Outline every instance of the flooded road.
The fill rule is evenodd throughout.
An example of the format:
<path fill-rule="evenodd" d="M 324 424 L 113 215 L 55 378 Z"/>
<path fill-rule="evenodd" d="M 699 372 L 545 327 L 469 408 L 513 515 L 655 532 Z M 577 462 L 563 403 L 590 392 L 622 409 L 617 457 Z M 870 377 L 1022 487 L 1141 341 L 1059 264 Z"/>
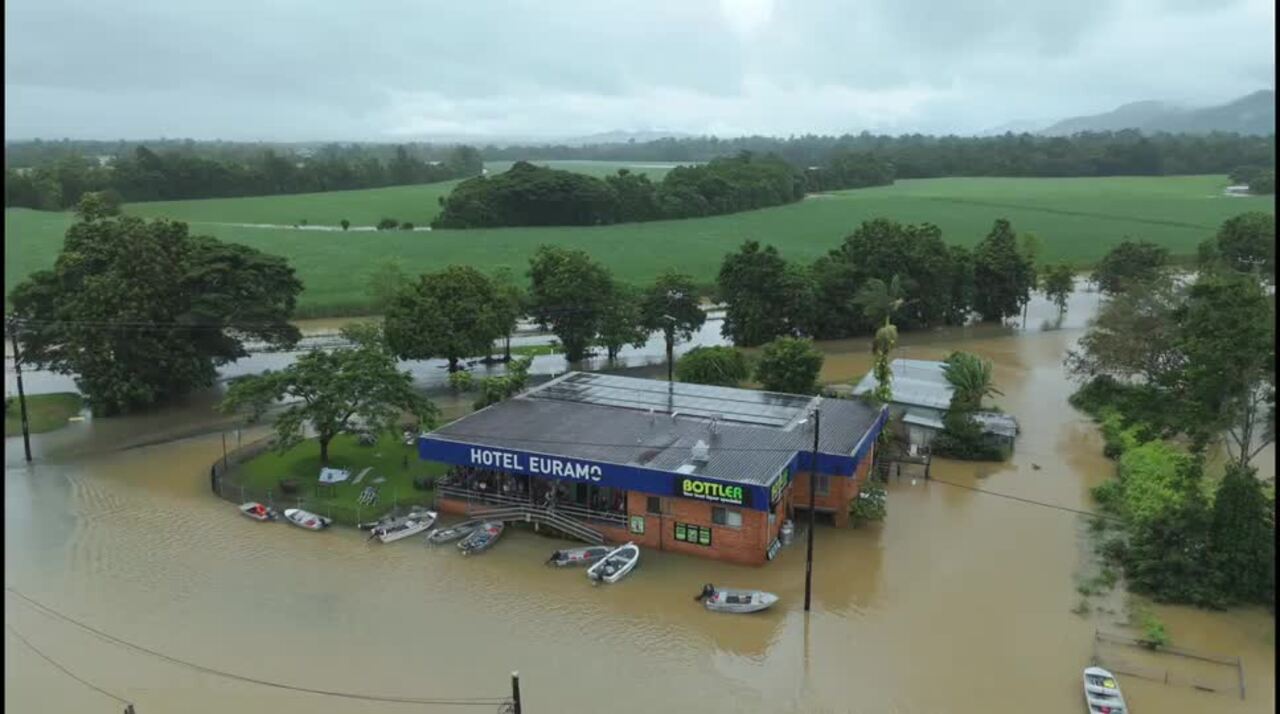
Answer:
<path fill-rule="evenodd" d="M 22 464 L 20 441 L 6 440 L 5 556 L 7 586 L 111 635 L 202 666 L 308 687 L 419 698 L 501 697 L 509 691 L 509 671 L 519 670 L 526 712 L 1046 712 L 1083 712 L 1078 675 L 1090 658 L 1095 628 L 1120 633 L 1123 612 L 1074 615 L 1076 572 L 1085 565 L 1085 519 L 1072 513 L 970 490 L 974 488 L 1079 510 L 1091 508 L 1088 489 L 1113 473 L 1095 427 L 1065 401 L 1072 390 L 1060 364 L 1096 298 L 1080 292 L 1062 329 L 1038 330 L 1044 309 L 1033 306 L 1029 330 L 977 327 L 904 335 L 895 357 L 931 359 L 961 348 L 994 360 L 1000 406 L 1023 425 L 1014 458 L 1006 464 L 933 463 L 934 481 L 891 480 L 887 522 L 855 531 L 820 527 L 815 543 L 814 612 L 803 615 L 804 532 L 767 567 L 753 568 L 647 551 L 638 570 L 616 586 L 592 587 L 580 570 L 554 570 L 540 564 L 560 542 L 512 529 L 494 549 L 474 559 L 411 542 L 369 545 L 361 532 L 341 528 L 319 533 L 245 520 L 208 491 L 208 466 L 222 454 L 221 432 L 152 444 L 164 436 L 219 426 L 201 400 L 156 416 L 82 422 L 34 440 L 40 456 L 34 467 Z M 106 642 L 6 595 L 6 620 L 43 652 L 89 681 L 135 702 L 139 714 L 168 711 L 260 714 L 425 711 L 496 711 L 496 707 L 375 703 L 278 690 L 199 672 Z M 1248 698 L 1121 677 L 1134 712 L 1261 712 L 1274 710 L 1274 618 L 1260 609 L 1216 613 L 1158 607 L 1175 645 L 1243 658 Z M 123 708 L 62 674 L 7 634 L 5 703 L 25 711 L 108 712 Z M 708 613 L 692 598 L 705 582 L 771 590 L 783 599 L 771 612 L 745 617 Z M 856 381 L 870 365 L 867 339 L 825 343 L 824 382 Z M 663 373 L 660 357 L 641 371 Z"/>

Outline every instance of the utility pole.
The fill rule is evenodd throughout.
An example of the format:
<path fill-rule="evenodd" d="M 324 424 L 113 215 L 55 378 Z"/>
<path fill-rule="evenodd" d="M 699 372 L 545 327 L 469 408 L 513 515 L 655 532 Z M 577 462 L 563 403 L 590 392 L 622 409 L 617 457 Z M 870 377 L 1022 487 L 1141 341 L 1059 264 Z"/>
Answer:
<path fill-rule="evenodd" d="M 521 705 L 521 699 L 519 685 L 519 676 L 518 671 L 513 671 L 511 676 L 512 684 L 512 692 L 513 714 L 521 714 L 522 710 Z"/>
<path fill-rule="evenodd" d="M 815 524 L 816 490 L 818 471 L 820 417 L 820 413 L 816 406 L 813 413 L 814 421 L 814 438 L 810 479 L 809 518 L 807 542 L 807 548 L 805 582 L 805 594 L 804 609 L 806 613 L 810 611 L 814 537 Z"/>
<path fill-rule="evenodd" d="M 25 459 L 29 464 L 32 460 L 29 433 L 29 423 L 22 376 L 22 363 L 21 354 L 17 337 L 17 326 L 16 319 L 10 318 L 8 324 L 14 355 L 15 368 L 20 410 Z"/>

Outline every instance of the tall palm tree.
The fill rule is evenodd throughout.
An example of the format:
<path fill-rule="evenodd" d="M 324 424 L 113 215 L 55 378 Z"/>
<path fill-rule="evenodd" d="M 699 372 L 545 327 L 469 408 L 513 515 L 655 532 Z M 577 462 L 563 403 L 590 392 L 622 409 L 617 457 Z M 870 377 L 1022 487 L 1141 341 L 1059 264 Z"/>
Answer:
<path fill-rule="evenodd" d="M 964 410 L 978 410 L 984 398 L 1003 394 L 994 387 L 992 363 L 967 352 L 954 352 L 945 361 L 944 374 L 953 388 L 952 404 L 956 408 Z"/>
<path fill-rule="evenodd" d="M 907 301 L 905 295 L 907 287 L 896 273 L 887 284 L 879 278 L 872 278 L 867 281 L 854 298 L 854 303 L 862 307 L 864 315 L 874 323 L 883 321 L 883 325 L 889 325 L 892 318 Z"/>

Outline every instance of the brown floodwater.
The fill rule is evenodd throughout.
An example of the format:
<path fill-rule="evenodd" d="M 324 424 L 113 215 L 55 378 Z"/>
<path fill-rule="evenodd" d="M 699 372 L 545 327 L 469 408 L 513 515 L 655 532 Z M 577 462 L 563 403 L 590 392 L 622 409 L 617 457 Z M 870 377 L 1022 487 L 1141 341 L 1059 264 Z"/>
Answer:
<path fill-rule="evenodd" d="M 489 697 L 507 694 L 511 670 L 519 670 L 526 712 L 1081 712 L 1080 670 L 1089 663 L 1095 630 L 1125 633 L 1123 593 L 1098 598 L 1090 615 L 1075 615 L 1077 577 L 1091 569 L 1088 529 L 1081 515 L 964 489 L 968 486 L 1075 509 L 1090 508 L 1088 489 L 1113 473 L 1094 426 L 1066 404 L 1071 390 L 1060 363 L 1083 321 L 1071 313 L 1063 329 L 1029 330 L 977 327 L 903 336 L 897 357 L 937 358 L 954 349 L 968 349 L 995 361 L 1000 406 L 1023 425 L 1013 460 L 999 465 L 934 461 L 933 480 L 891 480 L 887 521 L 864 529 L 816 531 L 813 613 L 803 614 L 804 532 L 765 568 L 742 567 L 666 553 L 646 552 L 637 571 L 616 586 L 592 587 L 580 570 L 553 570 L 540 564 L 559 542 L 512 528 L 492 550 L 470 559 L 411 540 L 384 546 L 367 543 L 363 533 L 342 527 L 319 533 L 248 521 L 208 491 L 208 466 L 222 454 L 223 423 L 209 412 L 210 396 L 152 416 L 82 422 L 36 439 L 38 462 L 24 466 L 19 439 L 6 439 L 5 584 L 86 624 L 150 649 L 212 668 L 303 686 L 408 697 Z M 179 711 L 258 714 L 423 711 L 493 711 L 495 707 L 437 707 L 364 702 L 279 690 L 205 674 L 109 643 L 6 596 L 5 619 L 34 645 L 81 677 L 136 703 L 138 713 Z M 1122 686 L 1135 712 L 1261 712 L 1274 710 L 1274 618 L 1258 608 L 1219 613 L 1157 606 L 1175 645 L 1243 659 L 1248 698 L 1238 699 L 1234 670 L 1109 647 L 1102 655 L 1171 680 L 1173 685 L 1122 675 Z M 108 712 L 123 708 L 63 674 L 6 634 L 5 703 L 21 711 Z M 692 598 L 704 583 L 770 589 L 783 599 L 772 611 L 750 617 L 708 613 Z M 870 365 L 866 339 L 826 343 L 825 382 L 857 380 Z M 1226 687 L 1225 694 L 1199 691 L 1179 681 Z"/>

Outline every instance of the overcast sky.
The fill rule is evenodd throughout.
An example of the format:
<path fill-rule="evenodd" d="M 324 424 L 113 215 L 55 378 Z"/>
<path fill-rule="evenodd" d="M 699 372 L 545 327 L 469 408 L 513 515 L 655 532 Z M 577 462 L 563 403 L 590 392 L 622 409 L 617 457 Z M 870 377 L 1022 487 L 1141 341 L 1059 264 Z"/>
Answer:
<path fill-rule="evenodd" d="M 605 131 L 654 129 L 725 135 L 859 132 L 976 132 L 1019 120 L 1048 119 L 1105 111 L 1125 102 L 1154 98 L 1209 105 L 1274 85 L 1274 11 L 1271 0 L 677 0 L 384 1 L 174 0 L 6 0 L 5 5 L 5 128 L 7 137 L 131 139 L 166 137 L 283 140 L 395 140 L 447 135 L 484 137 L 573 136 Z"/>

